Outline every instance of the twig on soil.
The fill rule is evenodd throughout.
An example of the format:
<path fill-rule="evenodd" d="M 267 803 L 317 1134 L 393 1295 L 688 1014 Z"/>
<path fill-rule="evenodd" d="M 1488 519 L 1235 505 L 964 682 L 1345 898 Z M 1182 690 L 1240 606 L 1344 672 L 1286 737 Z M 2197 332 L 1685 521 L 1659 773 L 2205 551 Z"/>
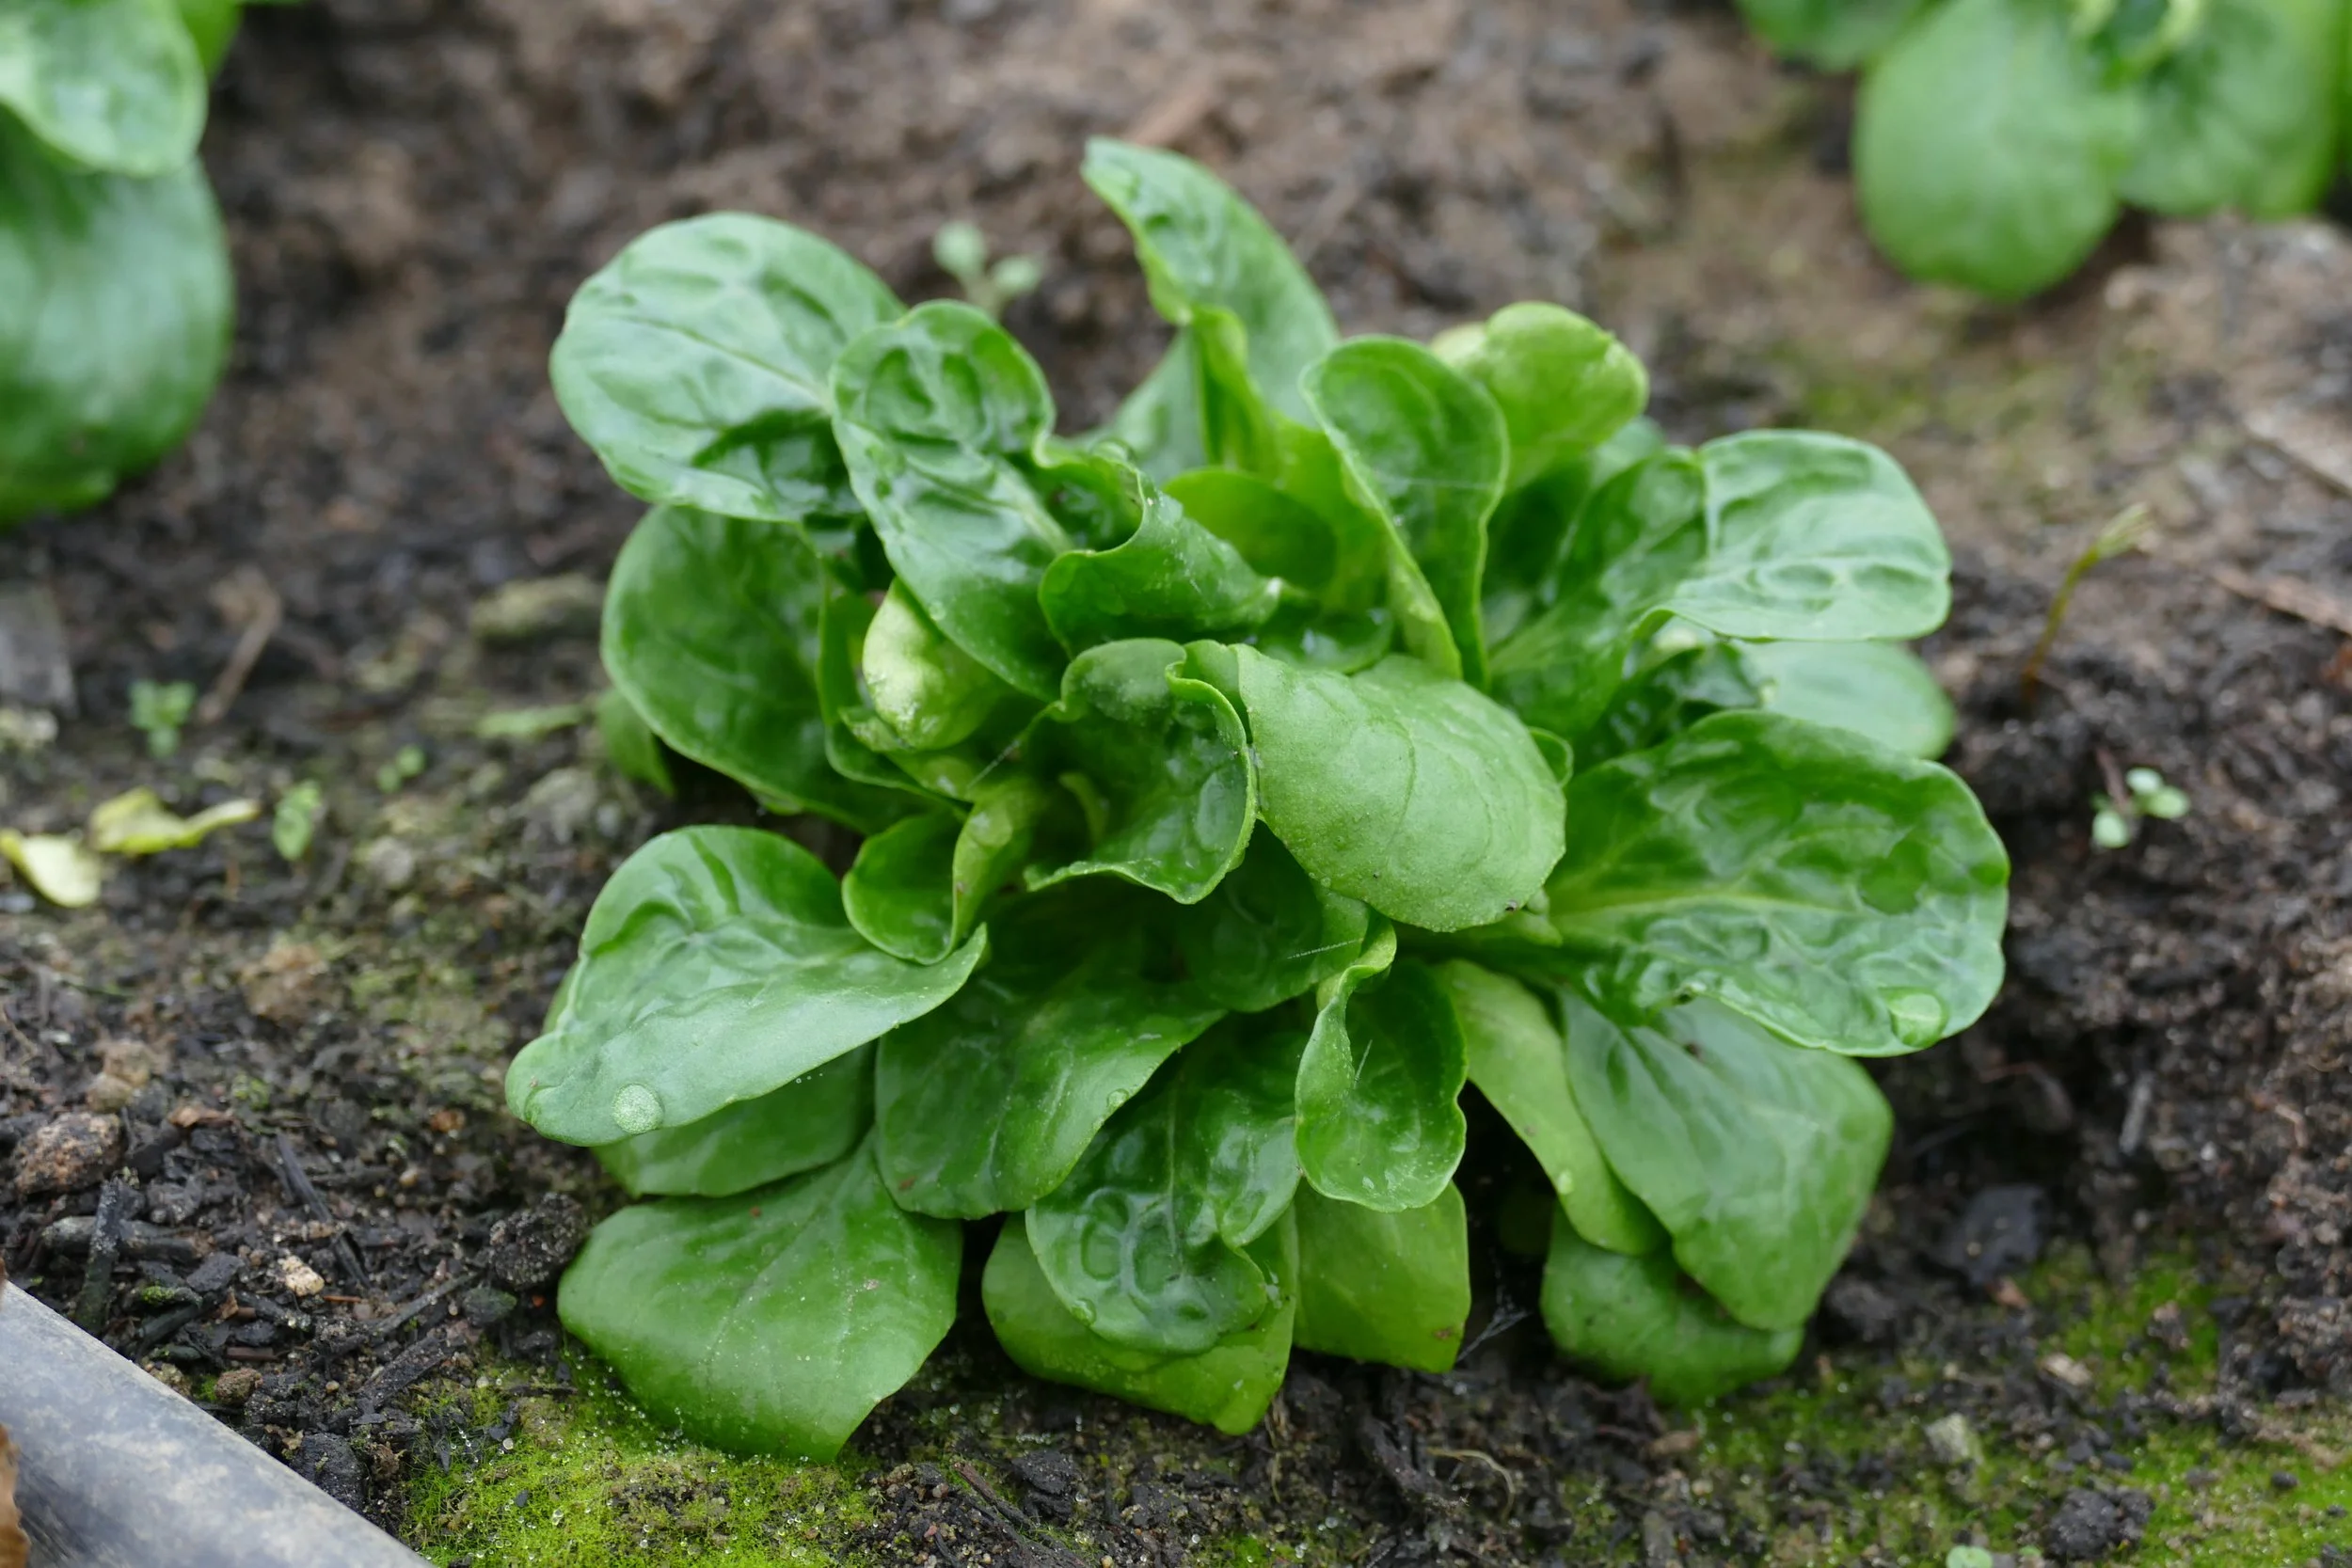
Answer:
<path fill-rule="evenodd" d="M 361 1284 L 373 1284 L 372 1274 L 349 1239 L 347 1232 L 329 1210 L 300 1164 L 299 1155 L 287 1132 L 279 1130 L 274 1139 L 279 1177 L 289 1195 L 303 1204 L 319 1222 L 335 1227 L 334 1241 L 339 1259 L 343 1263 L 351 1277 Z"/>
<path fill-rule="evenodd" d="M 1433 1449 L 1426 1450 L 1431 1458 L 1450 1459 L 1459 1463 L 1472 1463 L 1483 1465 L 1502 1480 L 1506 1491 L 1505 1516 L 1516 1508 L 1518 1490 L 1517 1479 L 1511 1470 L 1491 1455 L 1481 1450 L 1469 1449 Z"/>
<path fill-rule="evenodd" d="M 73 1311 L 74 1322 L 95 1336 L 103 1331 L 113 1293 L 112 1274 L 119 1253 L 121 1237 L 136 1190 L 130 1182 L 109 1180 L 101 1187 L 84 1280 Z"/>
<path fill-rule="evenodd" d="M 954 1469 L 975 1491 L 981 1498 L 1014 1527 L 1017 1535 L 1020 1531 L 1020 1527 L 1026 1522 L 1023 1514 L 1004 1501 L 970 1464 L 961 1459 L 953 1462 Z"/>
<path fill-rule="evenodd" d="M 386 1338 L 437 1303 L 444 1299 L 468 1280 L 470 1276 L 462 1271 L 441 1284 L 429 1290 L 388 1319 L 371 1328 L 372 1337 L 380 1339 Z"/>
<path fill-rule="evenodd" d="M 2352 606 L 2303 582 L 2269 578 L 2258 578 L 2223 564 L 2196 562 L 2168 551 L 2153 549 L 2147 552 L 2169 564 L 2204 578 L 2230 594 L 2307 623 L 2352 639 Z"/>
<path fill-rule="evenodd" d="M 196 722 L 208 725 L 220 721 L 240 693 L 260 657 L 283 623 L 283 600 L 259 570 L 247 565 L 233 573 L 215 587 L 212 596 L 215 607 L 229 625 L 241 628 L 240 638 L 224 668 L 194 712 Z"/>
<path fill-rule="evenodd" d="M 2283 410 L 2275 406 L 2255 411 L 2242 418 L 2242 424 L 2249 435 L 2341 495 L 2352 497 L 2352 459 L 2315 441 L 2309 431 L 2298 427 Z"/>
<path fill-rule="evenodd" d="M 1222 86 L 1214 73 L 1203 72 L 1190 78 L 1145 110 L 1123 134 L 1122 138 L 1136 145 L 1156 148 L 1169 148 L 1198 126 L 1218 104 Z"/>

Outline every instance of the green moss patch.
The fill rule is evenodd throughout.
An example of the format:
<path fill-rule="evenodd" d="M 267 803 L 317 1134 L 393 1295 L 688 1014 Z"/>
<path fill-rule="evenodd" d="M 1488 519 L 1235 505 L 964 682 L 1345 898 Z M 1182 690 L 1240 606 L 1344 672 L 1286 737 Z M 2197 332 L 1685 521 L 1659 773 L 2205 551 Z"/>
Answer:
<path fill-rule="evenodd" d="M 450 1466 L 443 1471 L 429 1442 L 418 1449 L 419 1482 L 403 1533 L 437 1564 L 480 1568 L 662 1568 L 674 1564 L 736 1568 L 828 1568 L 846 1560 L 844 1540 L 868 1515 L 854 1466 L 806 1466 L 780 1460 L 729 1456 L 673 1437 L 628 1400 L 609 1374 L 582 1357 L 574 1393 L 549 1393 L 521 1373 L 488 1378 L 453 1397 L 432 1424 L 450 1431 Z"/>
<path fill-rule="evenodd" d="M 2352 1448 L 2352 1411 L 2326 1402 L 2263 1411 L 2252 1427 L 2215 1418 L 2219 1346 L 2209 1285 L 2178 1260 L 2153 1260 L 2122 1291 L 2099 1282 L 2085 1252 L 2065 1251 L 2024 1281 L 2025 1308 L 1981 1359 L 1938 1365 L 1913 1357 L 1821 1356 L 1799 1387 L 1726 1402 L 1692 1420 L 1691 1500 L 1765 1533 L 1772 1564 L 1938 1563 L 1956 1546 L 1978 1545 L 2032 1563 L 2069 1492 L 2145 1493 L 2150 1508 L 2137 1548 L 2119 1547 L 2110 1560 L 2141 1563 L 2300 1565 L 2352 1544 L 2352 1467 L 2338 1463 Z"/>

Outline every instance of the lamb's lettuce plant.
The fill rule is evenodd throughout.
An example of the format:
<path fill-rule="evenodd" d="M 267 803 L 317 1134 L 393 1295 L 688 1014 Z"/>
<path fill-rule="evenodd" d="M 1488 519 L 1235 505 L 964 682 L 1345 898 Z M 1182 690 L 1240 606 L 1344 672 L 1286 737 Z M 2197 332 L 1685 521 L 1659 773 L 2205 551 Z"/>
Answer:
<path fill-rule="evenodd" d="M 204 122 L 209 73 L 226 51 L 241 8 L 235 0 L 12 0 L 0 8 L 0 522 L 92 504 L 180 443 L 201 412 L 227 361 L 234 291 L 220 217 L 195 153 Z"/>
<path fill-rule="evenodd" d="M 2335 173 L 2344 86 L 2346 0 L 1740 0 L 1754 27 L 1779 51 L 1831 69 L 1863 68 L 1852 152 L 1863 218 L 1879 245 L 1900 269 L 1921 279 L 1957 283 L 1997 297 L 2026 296 L 2063 279 L 2094 249 L 2126 204 L 2182 217 L 2233 208 L 2262 218 L 2312 211 Z"/>
<path fill-rule="evenodd" d="M 1041 371 L 1011 335 L 966 304 L 905 305 L 849 255 L 784 223 L 723 214 L 652 230 L 581 288 L 552 356 L 558 400 L 621 484 L 652 505 L 612 573 L 603 632 L 612 734 L 642 773 L 661 746 L 864 836 L 842 877 L 779 832 L 687 827 L 646 844 L 602 892 L 544 1032 L 512 1064 L 509 1103 L 547 1135 L 592 1148 L 640 1204 L 600 1225 L 561 1285 L 561 1315 L 655 1409 L 707 1441 L 824 1457 L 922 1363 L 953 1319 L 967 1221 L 991 1239 L 979 1292 L 1000 1341 L 1025 1369 L 1239 1432 L 1267 1408 L 1294 1348 L 1436 1370 L 1453 1364 L 1470 1307 L 1461 1095 L 1476 1085 L 1560 1198 L 1543 1306 L 1558 1341 L 1599 1369 L 1695 1401 L 1781 1367 L 1856 1228 L 1889 1140 L 1890 1113 L 1857 1058 L 1913 1053 L 1977 1019 L 1998 986 L 2007 860 L 1968 789 L 1935 764 L 1951 715 L 1903 641 L 1945 618 L 1948 559 L 1932 517 L 1892 460 L 1853 440 L 1770 430 L 1679 449 L 1642 420 L 1645 372 L 1620 342 L 1566 309 L 1520 304 L 1429 344 L 1340 334 L 1315 288 L 1262 218 L 1201 168 L 1173 154 L 1098 141 L 1084 174 L 1131 229 L 1173 347 L 1105 432 L 1066 438 Z"/>

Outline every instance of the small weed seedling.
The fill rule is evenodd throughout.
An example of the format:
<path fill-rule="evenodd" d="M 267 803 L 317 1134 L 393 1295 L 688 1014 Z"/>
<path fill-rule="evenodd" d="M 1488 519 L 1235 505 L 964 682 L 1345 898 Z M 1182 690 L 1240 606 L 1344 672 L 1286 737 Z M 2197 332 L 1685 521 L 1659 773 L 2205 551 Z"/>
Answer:
<path fill-rule="evenodd" d="M 998 319 L 1012 301 L 1033 291 L 1043 281 L 1043 263 L 1032 255 L 1016 255 L 991 261 L 987 241 L 977 227 L 962 220 L 944 224 L 934 237 L 933 253 L 938 266 L 960 284 L 967 302 L 992 319 Z"/>
<path fill-rule="evenodd" d="M 2092 796 L 2093 815 L 2091 839 L 2097 849 L 2117 850 L 2134 842 L 2144 819 L 2176 820 L 2187 816 L 2192 804 L 2185 792 L 2167 783 L 2157 770 L 2145 767 L 2129 768 L 2122 773 L 2123 789 L 2098 792 Z"/>
<path fill-rule="evenodd" d="M 273 815 L 271 838 L 279 857 L 291 864 L 302 861 L 309 853 L 325 813 L 325 798 L 319 784 L 304 780 L 289 788 L 280 798 Z"/>
<path fill-rule="evenodd" d="M 618 766 L 666 782 L 662 747 L 863 837 L 844 877 L 774 831 L 689 826 L 645 844 L 603 888 L 544 1030 L 511 1064 L 509 1104 L 547 1135 L 589 1147 L 639 1202 L 598 1226 L 560 1286 L 561 1316 L 659 1416 L 716 1445 L 825 1457 L 920 1367 L 955 1318 L 967 1222 L 997 1217 L 980 1294 L 994 1333 L 1024 1369 L 1239 1432 L 1267 1409 L 1295 1348 L 1435 1371 L 1454 1364 L 1471 1303 L 1462 1091 L 1474 1083 L 1545 1174 L 1534 1227 L 1551 1335 L 1598 1371 L 1693 1402 L 1785 1367 L 1859 1223 L 1890 1139 L 1891 1113 L 1858 1059 L 1916 1052 L 1976 1020 L 1999 986 L 2008 863 L 1975 798 L 1927 754 L 1948 739 L 1948 708 L 1904 641 L 1945 619 L 1950 562 L 1933 517 L 1893 460 L 1851 439 L 1773 429 L 1678 448 L 1644 420 L 1644 368 L 1607 331 L 1559 307 L 1524 303 L 1423 342 L 1341 335 L 1322 296 L 1264 220 L 1200 166 L 1169 153 L 1098 141 L 1083 174 L 1128 227 L 1174 346 L 1104 431 L 1066 439 L 1041 368 L 984 309 L 946 301 L 909 309 L 853 258 L 805 230 L 739 214 L 691 218 L 642 235 L 579 292 L 551 361 L 558 401 L 621 484 L 650 503 L 608 584 L 600 729 Z"/>
<path fill-rule="evenodd" d="M 422 773 L 427 766 L 427 757 L 421 747 L 414 744 L 406 744 L 398 749 L 393 757 L 379 767 L 375 777 L 379 792 L 388 795 L 396 793 L 409 782 Z"/>
<path fill-rule="evenodd" d="M 175 756 L 179 749 L 183 727 L 188 722 L 197 700 L 196 687 L 186 682 L 158 683 L 143 679 L 134 681 L 130 687 L 131 724 L 145 736 L 150 757 L 162 762 Z"/>

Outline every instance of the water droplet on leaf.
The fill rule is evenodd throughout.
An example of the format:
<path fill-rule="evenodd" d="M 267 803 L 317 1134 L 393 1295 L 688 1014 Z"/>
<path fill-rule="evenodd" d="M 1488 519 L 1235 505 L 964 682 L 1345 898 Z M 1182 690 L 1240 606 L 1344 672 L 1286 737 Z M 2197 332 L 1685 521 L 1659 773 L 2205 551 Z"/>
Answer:
<path fill-rule="evenodd" d="M 1893 993 L 1886 999 L 1891 1024 L 1899 1038 L 1915 1049 L 1931 1045 L 1943 1037 L 1948 1014 L 1942 1001 L 1931 993 L 1921 991 Z"/>
<path fill-rule="evenodd" d="M 634 1135 L 653 1131 L 662 1124 L 663 1109 L 660 1095 L 648 1085 L 633 1084 L 622 1088 L 615 1097 L 612 1109 L 612 1121 L 627 1134 Z"/>

